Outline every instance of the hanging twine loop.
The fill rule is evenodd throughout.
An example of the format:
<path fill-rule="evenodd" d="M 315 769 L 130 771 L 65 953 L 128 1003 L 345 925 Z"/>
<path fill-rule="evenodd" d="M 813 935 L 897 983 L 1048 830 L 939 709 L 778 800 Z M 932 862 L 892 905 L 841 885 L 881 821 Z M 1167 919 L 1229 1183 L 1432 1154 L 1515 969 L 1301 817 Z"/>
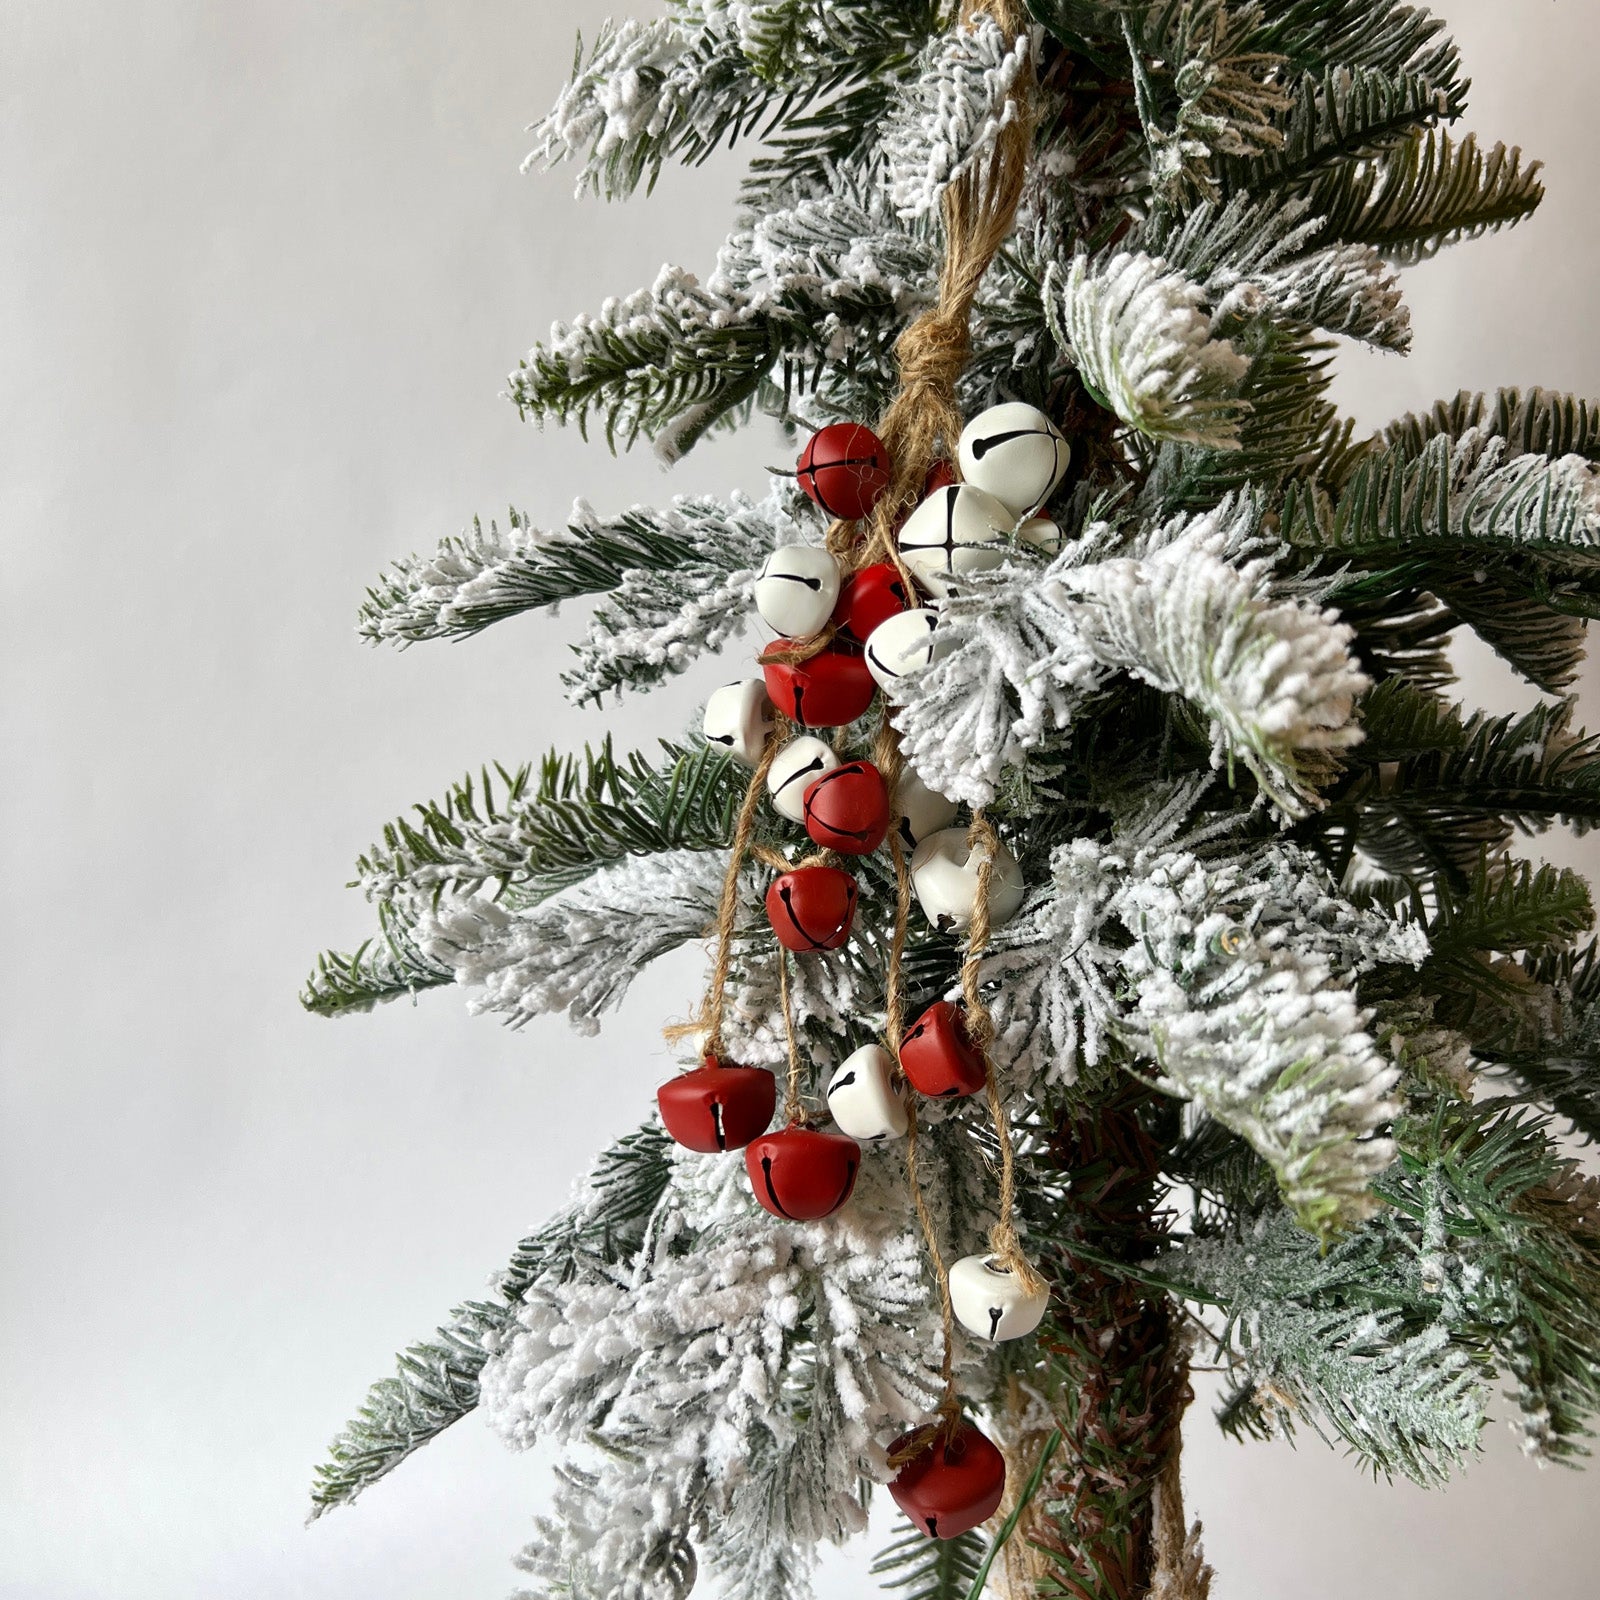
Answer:
<path fill-rule="evenodd" d="M 891 477 L 859 541 L 851 524 L 829 530 L 829 549 L 837 539 L 857 563 L 892 562 L 912 593 L 912 580 L 895 540 L 900 522 L 921 499 L 929 471 L 941 457 L 953 459 L 963 424 L 955 388 L 971 354 L 970 317 L 983 277 L 1015 224 L 1032 136 L 1031 78 L 1024 73 L 1013 90 L 1015 114 L 1001 132 L 988 163 L 946 188 L 942 205 L 946 247 L 934 305 L 915 320 L 896 341 L 899 391 L 875 427 L 891 463 Z M 909 1103 L 906 1160 L 908 1187 L 939 1289 L 942 1330 L 942 1396 L 932 1433 L 952 1437 L 963 1412 L 954 1377 L 954 1317 L 947 1266 L 920 1181 L 918 1116 L 914 1099 Z M 905 1021 L 904 951 L 913 889 L 895 818 L 888 839 L 896 877 L 896 912 L 885 989 L 885 1043 L 897 1060 Z M 990 1105 L 1001 1133 L 1002 1163 L 1001 1223 L 1009 1243 L 1002 1259 L 1032 1285 L 1039 1281 L 1017 1247 L 1011 1218 L 1014 1195 L 1009 1133 L 989 1069 Z M 963 0 L 959 25 L 968 26 L 986 10 L 1014 40 L 1027 24 L 1017 0 Z M 904 770 L 904 760 L 886 708 L 873 758 L 893 795 Z M 925 1449 L 931 1430 L 920 1429 L 889 1460 L 895 1469 Z M 976 960 L 969 953 L 972 994 L 977 995 Z M 987 941 L 988 914 L 985 903 L 980 950 Z M 986 902 L 987 887 L 980 881 L 980 898 Z"/>

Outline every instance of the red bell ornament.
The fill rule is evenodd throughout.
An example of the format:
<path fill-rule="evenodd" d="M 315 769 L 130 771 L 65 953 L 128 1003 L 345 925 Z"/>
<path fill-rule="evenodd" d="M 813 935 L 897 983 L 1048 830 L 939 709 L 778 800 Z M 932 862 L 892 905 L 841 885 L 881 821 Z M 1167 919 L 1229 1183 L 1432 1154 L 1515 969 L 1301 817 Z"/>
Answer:
<path fill-rule="evenodd" d="M 970 1037 L 961 1007 L 941 1000 L 928 1008 L 905 1033 L 900 1044 L 900 1063 L 910 1085 L 924 1096 L 951 1098 L 979 1093 L 986 1085 L 986 1059 Z"/>
<path fill-rule="evenodd" d="M 831 517 L 852 522 L 868 516 L 890 480 L 889 457 L 881 441 L 872 430 L 859 424 L 835 423 L 820 429 L 807 443 L 798 461 L 797 479 L 806 494 Z"/>
<path fill-rule="evenodd" d="M 661 1120 L 670 1136 L 679 1144 L 691 1150 L 708 1153 L 740 1148 L 765 1131 L 772 1119 L 776 1102 L 776 1084 L 772 1073 L 764 1069 L 722 1064 L 708 1053 L 704 1066 L 671 1079 L 656 1091 Z"/>
<path fill-rule="evenodd" d="M 809 728 L 831 728 L 850 723 L 865 713 L 878 689 L 860 654 L 829 648 L 801 663 L 773 662 L 765 664 L 763 670 L 767 693 L 773 704 L 791 720 Z"/>
<path fill-rule="evenodd" d="M 925 499 L 941 489 L 952 485 L 957 482 L 955 471 L 951 463 L 947 459 L 941 458 L 934 462 L 927 472 L 921 497 Z"/>
<path fill-rule="evenodd" d="M 869 636 L 881 623 L 909 608 L 912 602 L 898 569 L 891 563 L 884 562 L 862 568 L 844 581 L 832 618 L 838 638 L 863 648 Z"/>
<path fill-rule="evenodd" d="M 745 1161 L 752 1188 L 760 1204 L 772 1214 L 789 1220 L 814 1221 L 838 1211 L 851 1197 L 860 1164 L 860 1149 L 856 1141 L 843 1134 L 793 1126 L 760 1136 L 746 1147 Z"/>
<path fill-rule="evenodd" d="M 974 1425 L 963 1419 L 947 1439 L 944 1428 L 929 1428 L 923 1446 L 903 1465 L 888 1487 L 892 1498 L 926 1535 L 940 1540 L 952 1539 L 986 1522 L 998 1509 L 1005 1490 L 1006 1468 L 1002 1452 Z M 890 1447 L 891 1456 L 915 1443 L 917 1436 L 914 1432 L 899 1439 Z"/>
<path fill-rule="evenodd" d="M 889 827 L 891 806 L 886 784 L 876 766 L 867 761 L 854 761 L 833 769 L 815 780 L 805 791 L 803 803 L 804 824 L 809 837 L 820 846 L 849 855 L 868 855 L 882 844 Z"/>
<path fill-rule="evenodd" d="M 856 908 L 858 891 L 855 879 L 846 871 L 826 866 L 808 866 L 777 877 L 767 891 L 765 905 L 776 939 L 786 949 L 801 953 L 838 949 L 848 941 Z"/>

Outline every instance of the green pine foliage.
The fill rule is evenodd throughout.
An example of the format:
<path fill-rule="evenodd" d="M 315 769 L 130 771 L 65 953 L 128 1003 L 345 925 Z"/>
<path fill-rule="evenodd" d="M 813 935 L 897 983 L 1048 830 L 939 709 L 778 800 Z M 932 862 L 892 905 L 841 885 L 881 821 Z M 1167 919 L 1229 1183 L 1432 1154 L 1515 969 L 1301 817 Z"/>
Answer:
<path fill-rule="evenodd" d="M 647 1126 L 601 1154 L 577 1202 L 519 1244 L 507 1267 L 494 1282 L 495 1299 L 458 1306 L 434 1335 L 407 1348 L 396 1359 L 396 1374 L 373 1385 L 355 1416 L 331 1444 L 326 1459 L 318 1466 L 312 1496 L 312 1519 L 349 1502 L 441 1432 L 471 1412 L 478 1403 L 478 1380 L 494 1339 L 510 1326 L 515 1305 L 535 1282 L 551 1274 L 562 1280 L 629 1260 L 641 1244 L 648 1221 L 665 1190 L 670 1173 L 664 1134 Z"/>
<path fill-rule="evenodd" d="M 914 1524 L 907 1520 L 895 1539 L 874 1560 L 870 1570 L 886 1591 L 899 1595 L 904 1600 L 967 1600 L 984 1559 L 985 1539 L 976 1529 L 949 1540 L 931 1540 Z"/>

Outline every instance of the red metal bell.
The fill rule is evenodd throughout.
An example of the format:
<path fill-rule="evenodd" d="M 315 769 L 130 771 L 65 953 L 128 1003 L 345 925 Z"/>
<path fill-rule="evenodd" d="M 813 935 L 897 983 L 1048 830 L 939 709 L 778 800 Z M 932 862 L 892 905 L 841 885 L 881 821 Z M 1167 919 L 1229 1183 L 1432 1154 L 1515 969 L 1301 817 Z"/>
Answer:
<path fill-rule="evenodd" d="M 828 771 L 809 785 L 803 796 L 804 823 L 809 837 L 820 846 L 850 855 L 867 855 L 879 847 L 887 834 L 891 812 L 888 790 L 878 769 L 870 762 L 854 761 Z"/>
<path fill-rule="evenodd" d="M 773 704 L 791 720 L 810 728 L 843 726 L 865 713 L 878 689 L 861 654 L 831 647 L 801 663 L 769 662 L 763 668 L 766 690 Z"/>
<path fill-rule="evenodd" d="M 950 486 L 957 481 L 955 471 L 951 463 L 947 459 L 941 458 L 932 464 L 926 475 L 921 498 L 926 499 L 941 489 Z"/>
<path fill-rule="evenodd" d="M 995 1513 L 1005 1492 L 1006 1468 L 1002 1452 L 974 1425 L 963 1419 L 947 1440 L 943 1428 L 929 1428 L 922 1448 L 900 1470 L 889 1486 L 891 1496 L 906 1514 L 930 1537 L 949 1540 L 980 1525 Z M 891 1456 L 917 1441 L 915 1431 L 895 1441 L 890 1450 Z"/>
<path fill-rule="evenodd" d="M 969 1035 L 962 1008 L 944 1000 L 929 1007 L 904 1034 L 900 1048 L 900 1061 L 906 1077 L 916 1091 L 928 1097 L 959 1097 L 983 1091 L 986 1083 L 986 1060 Z"/>
<path fill-rule="evenodd" d="M 776 1102 L 776 1084 L 772 1073 L 764 1069 L 722 1064 L 708 1053 L 704 1066 L 678 1076 L 658 1088 L 657 1100 L 662 1122 L 670 1136 L 681 1146 L 708 1154 L 743 1147 L 770 1125 Z"/>
<path fill-rule="evenodd" d="M 770 886 L 765 899 L 766 910 L 777 940 L 786 949 L 800 953 L 841 948 L 848 940 L 859 894 L 854 876 L 838 868 L 811 865 L 780 876 Z"/>
<path fill-rule="evenodd" d="M 760 1136 L 746 1147 L 746 1168 L 756 1197 L 762 1206 L 776 1216 L 801 1221 L 817 1220 L 839 1210 L 851 1197 L 860 1163 L 860 1148 L 854 1140 L 843 1134 L 793 1126 Z"/>
<path fill-rule="evenodd" d="M 883 622 L 911 606 L 905 583 L 896 567 L 886 562 L 862 568 L 844 581 L 832 618 L 837 638 L 864 648 L 869 635 Z"/>
<path fill-rule="evenodd" d="M 890 480 L 889 458 L 881 441 L 872 430 L 859 424 L 837 423 L 822 428 L 808 441 L 798 461 L 797 478 L 805 493 L 830 516 L 843 520 L 858 520 L 868 515 Z"/>

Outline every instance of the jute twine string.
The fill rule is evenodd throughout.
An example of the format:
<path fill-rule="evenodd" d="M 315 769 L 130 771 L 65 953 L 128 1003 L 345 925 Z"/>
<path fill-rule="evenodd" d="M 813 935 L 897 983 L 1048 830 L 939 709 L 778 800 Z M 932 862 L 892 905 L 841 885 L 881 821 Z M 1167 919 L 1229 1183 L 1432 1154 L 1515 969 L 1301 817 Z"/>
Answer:
<path fill-rule="evenodd" d="M 1208 1600 L 1213 1574 L 1201 1548 L 1202 1525 L 1197 1521 L 1190 1525 L 1185 1514 L 1182 1490 L 1182 1426 L 1174 1430 L 1172 1447 L 1154 1488 L 1154 1561 L 1149 1600 Z"/>
<path fill-rule="evenodd" d="M 803 1069 L 794 1026 L 790 990 L 788 952 L 780 947 L 778 961 L 779 986 L 782 1018 L 784 1028 L 788 1067 L 783 1113 L 785 1126 L 793 1126 L 805 1120 L 802 1096 Z"/>
<path fill-rule="evenodd" d="M 892 562 L 911 593 L 912 580 L 894 537 L 900 521 L 920 501 L 929 470 L 942 455 L 953 459 L 963 422 L 956 401 L 956 384 L 970 357 L 970 314 L 984 275 L 1012 229 L 1021 195 L 1032 131 L 1027 82 L 1019 81 L 1015 94 L 1017 115 L 1002 132 L 986 169 L 969 174 L 946 190 L 943 201 L 946 247 L 935 304 L 907 328 L 895 345 L 901 386 L 876 428 L 892 465 L 889 485 L 876 503 L 864 537 L 857 540 L 852 526 L 830 528 L 829 549 L 850 551 L 857 562 Z M 914 1099 L 908 1104 L 907 1175 L 913 1204 L 939 1288 L 942 1326 L 941 1374 L 943 1393 L 934 1430 L 950 1438 L 960 1423 L 962 1408 L 954 1377 L 954 1317 L 948 1271 L 920 1180 L 918 1118 Z M 903 847 L 896 831 L 889 839 L 897 886 L 896 916 L 886 984 L 885 1041 L 897 1060 L 904 1026 L 903 956 L 912 890 Z M 988 11 L 1013 39 L 1027 23 L 1015 0 L 962 0 L 961 25 L 970 25 L 981 11 Z M 875 747 L 875 761 L 893 793 L 905 768 L 898 739 L 886 712 Z M 930 1430 L 921 1428 L 890 1458 L 895 1469 L 925 1449 Z M 1002 1191 L 1002 1215 L 1010 1216 Z"/>
<path fill-rule="evenodd" d="M 789 726 L 783 715 L 776 714 L 759 763 L 753 772 L 736 820 L 728 866 L 722 886 L 715 929 L 716 953 L 700 1015 L 681 1028 L 667 1029 L 669 1038 L 705 1029 L 705 1053 L 720 1058 L 724 1050 L 723 1033 L 727 985 L 738 913 L 739 875 L 744 859 L 751 848 L 759 807 L 776 754 L 788 738 Z"/>
<path fill-rule="evenodd" d="M 999 839 L 982 809 L 976 811 L 966 841 L 971 853 L 982 852 L 977 875 L 977 889 L 961 976 L 963 999 L 969 1036 L 983 1052 L 985 1063 L 985 1092 L 1000 1151 L 1000 1215 L 990 1235 L 991 1252 L 1031 1295 L 1039 1293 L 1046 1285 L 1022 1250 L 1015 1226 L 1015 1156 L 1010 1124 L 999 1089 L 990 1050 L 994 1035 L 993 1019 L 980 990 L 981 960 L 990 940 L 992 886 Z"/>
<path fill-rule="evenodd" d="M 874 507 L 864 542 L 870 560 L 891 562 L 908 578 L 894 535 L 899 523 L 921 498 L 928 472 L 942 454 L 953 460 L 963 421 L 956 403 L 956 384 L 970 357 L 970 314 L 985 274 L 1013 227 L 1023 188 L 1032 134 L 1031 81 L 1025 72 L 1013 88 L 1014 117 L 999 135 L 989 160 L 945 189 L 942 206 L 946 246 L 935 303 L 902 333 L 895 347 L 901 385 L 876 427 L 891 462 L 891 482 Z M 1027 24 L 1017 0 L 963 0 L 960 22 L 966 27 L 987 11 L 1013 40 Z"/>

